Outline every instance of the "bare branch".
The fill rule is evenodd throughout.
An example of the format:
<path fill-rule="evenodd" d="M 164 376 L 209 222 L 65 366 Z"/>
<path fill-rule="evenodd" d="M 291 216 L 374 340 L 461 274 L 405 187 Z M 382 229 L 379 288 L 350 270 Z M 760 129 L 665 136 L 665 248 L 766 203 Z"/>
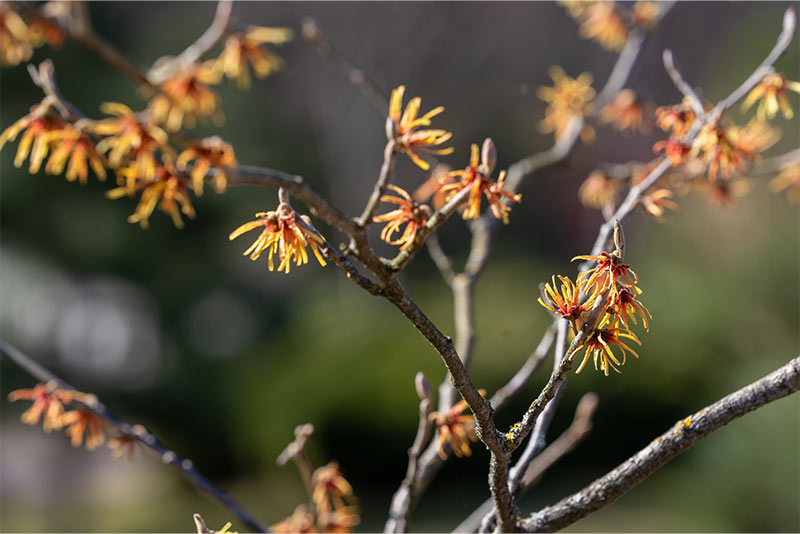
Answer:
<path fill-rule="evenodd" d="M 268 528 L 253 517 L 227 492 L 216 486 L 197 469 L 191 460 L 182 458 L 164 445 L 154 436 L 140 425 L 132 425 L 117 417 L 98 401 L 89 403 L 82 403 L 84 407 L 107 421 L 121 434 L 136 440 L 159 455 L 163 463 L 171 465 L 176 468 L 196 487 L 219 501 L 238 517 L 247 526 L 257 532 L 270 532 Z M 74 390 L 75 388 L 55 375 L 18 349 L 4 341 L 0 339 L 0 352 L 31 376 L 44 383 L 54 381 L 60 388 Z"/>
<path fill-rule="evenodd" d="M 295 439 L 286 446 L 276 460 L 278 466 L 284 466 L 290 461 L 294 461 L 297 467 L 306 489 L 310 505 L 313 501 L 312 480 L 313 470 L 309 461 L 305 453 L 305 449 L 309 440 L 313 436 L 314 430 L 313 425 L 308 423 L 296 426 L 294 431 Z"/>
<path fill-rule="evenodd" d="M 397 155 L 396 144 L 395 140 L 389 140 L 386 145 L 384 152 L 384 159 L 379 176 L 374 187 L 373 192 L 366 205 L 362 214 L 357 220 L 357 224 L 362 228 L 368 227 L 380 203 L 380 198 L 386 193 L 387 185 L 389 184 L 396 160 Z"/>
<path fill-rule="evenodd" d="M 702 117 L 705 113 L 701 98 L 697 94 L 694 90 L 685 80 L 677 68 L 674 63 L 672 51 L 666 48 L 663 52 L 663 61 L 664 67 L 677 89 L 688 99 L 689 103 L 697 117 Z"/>
<path fill-rule="evenodd" d="M 432 233 L 425 242 L 428 250 L 429 255 L 440 272 L 443 278 L 448 285 L 450 285 L 455 275 L 451 258 L 445 253 L 440 244 L 436 233 Z"/>
<path fill-rule="evenodd" d="M 800 356 L 770 374 L 708 406 L 678 422 L 647 446 L 607 474 L 580 491 L 532 515 L 520 523 L 523 530 L 529 532 L 552 532 L 561 529 L 606 506 L 641 482 L 676 456 L 686 450 L 699 440 L 732 421 L 766 404 L 796 392 L 800 389 Z"/>

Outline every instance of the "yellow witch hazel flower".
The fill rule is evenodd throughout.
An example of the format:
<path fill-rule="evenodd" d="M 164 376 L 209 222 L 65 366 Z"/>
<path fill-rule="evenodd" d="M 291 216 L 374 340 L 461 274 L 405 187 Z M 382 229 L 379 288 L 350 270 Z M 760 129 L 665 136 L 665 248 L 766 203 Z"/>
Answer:
<path fill-rule="evenodd" d="M 259 227 L 264 228 L 256 240 L 242 255 L 250 255 L 252 261 L 257 260 L 264 251 L 268 251 L 268 267 L 270 271 L 274 270 L 273 256 L 277 253 L 279 260 L 278 271 L 290 273 L 292 259 L 297 267 L 308 262 L 306 247 L 310 246 L 317 260 L 323 266 L 327 265 L 319 248 L 325 244 L 325 240 L 313 226 L 308 216 L 297 214 L 288 203 L 288 193 L 282 188 L 279 192 L 280 203 L 275 211 L 255 213 L 258 219 L 246 223 L 240 226 L 229 235 L 229 239 L 233 240 L 243 234 Z"/>
<path fill-rule="evenodd" d="M 431 154 L 444 155 L 452 153 L 453 147 L 436 149 L 430 148 L 438 146 L 446 142 L 452 137 L 452 133 L 441 129 L 418 129 L 431 125 L 431 119 L 445 110 L 441 105 L 418 118 L 421 101 L 421 97 L 412 98 L 401 115 L 403 97 L 406 87 L 402 85 L 393 90 L 390 102 L 389 117 L 391 121 L 391 127 L 387 131 L 387 138 L 396 140 L 398 149 L 406 153 L 414 163 L 424 170 L 429 170 L 429 164 L 423 160 L 416 154 L 415 150 L 420 150 Z"/>
<path fill-rule="evenodd" d="M 539 132 L 544 133 L 555 133 L 556 140 L 561 136 L 574 115 L 588 115 L 592 110 L 591 101 L 596 97 L 596 92 L 591 86 L 594 77 L 587 72 L 581 74 L 576 78 L 569 77 L 560 66 L 551 66 L 548 72 L 554 83 L 553 87 L 540 87 L 536 94 L 540 99 L 548 103 L 545 113 L 545 117 L 539 124 Z M 581 132 L 581 136 L 584 141 L 591 141 L 594 137 L 594 130 L 589 126 L 585 126 Z"/>
<path fill-rule="evenodd" d="M 247 32 L 232 34 L 227 40 L 223 51 L 214 64 L 214 68 L 231 79 L 235 79 L 240 89 L 247 89 L 250 85 L 250 75 L 247 65 L 248 61 L 257 77 L 263 78 L 282 67 L 283 61 L 263 45 L 268 44 L 284 44 L 293 38 L 293 31 L 287 28 L 249 27 Z"/>
<path fill-rule="evenodd" d="M 753 106 L 754 102 L 760 101 L 757 111 L 757 115 L 759 119 L 763 120 L 774 118 L 780 109 L 785 119 L 791 119 L 793 116 L 793 111 L 788 101 L 786 94 L 786 89 L 800 94 L 800 82 L 794 81 L 787 81 L 785 75 L 773 72 L 766 75 L 756 87 L 752 89 L 742 104 L 743 109 L 746 110 Z"/>

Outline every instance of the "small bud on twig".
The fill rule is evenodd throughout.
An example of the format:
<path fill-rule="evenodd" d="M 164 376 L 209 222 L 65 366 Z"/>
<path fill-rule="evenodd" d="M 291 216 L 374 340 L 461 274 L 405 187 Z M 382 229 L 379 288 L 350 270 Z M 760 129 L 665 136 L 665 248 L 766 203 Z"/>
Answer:
<path fill-rule="evenodd" d="M 432 386 L 427 378 L 423 372 L 417 372 L 415 379 L 415 388 L 420 400 L 429 400 L 432 404 L 433 400 Z"/>
<path fill-rule="evenodd" d="M 620 260 L 624 259 L 625 246 L 625 242 L 624 233 L 619 219 L 615 219 L 614 228 L 614 239 L 615 249 L 614 253 Z"/>
<path fill-rule="evenodd" d="M 480 172 L 482 172 L 487 177 L 491 175 L 496 165 L 497 155 L 496 147 L 491 138 L 486 138 L 483 143 L 482 147 Z"/>

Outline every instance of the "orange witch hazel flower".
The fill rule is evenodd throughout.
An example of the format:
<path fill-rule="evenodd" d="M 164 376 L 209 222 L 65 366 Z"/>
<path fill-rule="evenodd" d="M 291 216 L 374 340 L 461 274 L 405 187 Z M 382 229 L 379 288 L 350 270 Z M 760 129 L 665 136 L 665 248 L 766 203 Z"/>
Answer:
<path fill-rule="evenodd" d="M 21 415 L 21 422 L 30 425 L 36 425 L 43 418 L 43 428 L 46 432 L 63 427 L 61 417 L 64 412 L 64 405 L 72 401 L 78 392 L 58 388 L 55 384 L 47 384 L 39 383 L 31 389 L 22 389 L 13 391 L 8 394 L 8 400 L 12 402 L 19 400 L 28 400 L 33 401 L 32 406 Z"/>
<path fill-rule="evenodd" d="M 66 166 L 66 180 L 71 181 L 79 180 L 81 184 L 86 184 L 88 180 L 88 167 L 91 167 L 98 179 L 105 182 L 106 176 L 105 168 L 108 164 L 103 156 L 97 152 L 94 142 L 77 127 L 70 125 L 63 129 L 50 131 L 47 135 L 54 141 L 56 147 L 51 154 L 45 167 L 47 173 L 55 175 L 61 174 Z"/>
<path fill-rule="evenodd" d="M 307 506 L 300 504 L 295 510 L 292 515 L 276 524 L 272 525 L 271 529 L 275 532 L 280 533 L 314 533 L 318 532 L 316 525 L 315 515 L 309 510 Z"/>
<path fill-rule="evenodd" d="M 664 131 L 669 131 L 674 137 L 679 138 L 683 137 L 692 127 L 696 119 L 696 115 L 686 97 L 682 103 L 674 106 L 662 106 L 656 109 L 656 125 Z"/>
<path fill-rule="evenodd" d="M 13 165 L 18 168 L 22 166 L 25 160 L 29 158 L 29 172 L 33 174 L 37 173 L 48 154 L 53 141 L 50 132 L 63 128 L 65 122 L 54 114 L 49 104 L 46 100 L 41 103 L 32 106 L 29 113 L 15 122 L 0 135 L 0 150 L 9 141 L 13 141 L 20 133 L 24 131 L 19 143 Z"/>
<path fill-rule="evenodd" d="M 321 532 L 334 533 L 347 533 L 352 532 L 353 527 L 357 526 L 360 522 L 359 508 L 356 506 L 344 506 L 334 510 L 322 511 L 318 512 L 318 522 Z"/>
<path fill-rule="evenodd" d="M 586 348 L 583 359 L 577 370 L 576 374 L 581 372 L 592 355 L 595 369 L 603 372 L 607 377 L 610 369 L 618 373 L 622 372 L 617 367 L 624 365 L 626 360 L 626 352 L 630 352 L 634 357 L 638 358 L 638 354 L 621 339 L 629 339 L 640 345 L 642 344 L 633 333 L 627 330 L 619 328 L 610 328 L 606 329 L 595 329 L 584 344 Z M 622 357 L 621 361 L 617 358 L 612 349 L 613 344 L 621 349 Z"/>
<path fill-rule="evenodd" d="M 800 163 L 793 163 L 783 168 L 780 173 L 769 182 L 769 189 L 774 192 L 779 192 L 783 190 L 787 190 L 787 195 L 789 202 L 796 204 L 800 203 Z"/>
<path fill-rule="evenodd" d="M 560 66 L 551 66 L 548 72 L 554 83 L 554 87 L 540 87 L 537 92 L 538 98 L 548 103 L 543 120 L 538 125 L 539 131 L 543 133 L 554 133 L 557 139 L 561 136 L 574 115 L 587 116 L 592 110 L 590 103 L 597 93 L 591 86 L 593 78 L 590 73 L 583 73 L 576 78 L 569 77 Z M 585 126 L 581 133 L 581 137 L 586 141 L 591 141 L 594 137 L 594 130 L 589 126 Z"/>
<path fill-rule="evenodd" d="M 326 263 L 319 249 L 325 244 L 325 240 L 313 226 L 308 216 L 297 214 L 288 203 L 288 194 L 283 190 L 279 190 L 280 205 L 273 211 L 256 213 L 257 219 L 241 225 L 228 236 L 232 240 L 249 231 L 263 226 L 263 230 L 257 239 L 242 255 L 250 255 L 252 261 L 257 260 L 264 251 L 269 250 L 268 267 L 270 271 L 274 270 L 273 256 L 277 252 L 279 260 L 278 270 L 289 274 L 293 258 L 297 267 L 308 262 L 307 245 L 311 248 L 320 265 L 325 267 Z"/>
<path fill-rule="evenodd" d="M 608 1 L 600 1 L 587 6 L 581 16 L 583 21 L 579 29 L 579 35 L 584 38 L 596 40 L 605 50 L 617 51 L 621 50 L 627 40 L 628 28 L 625 20 L 616 7 L 614 2 Z"/>
<path fill-rule="evenodd" d="M 674 194 L 670 189 L 660 188 L 643 196 L 640 200 L 640 204 L 646 213 L 660 222 L 664 220 L 663 216 L 666 209 L 670 209 L 674 210 L 678 208 L 678 204 L 672 200 Z"/>
<path fill-rule="evenodd" d="M 497 183 L 488 178 L 493 169 L 496 161 L 494 143 L 488 138 L 484 143 L 483 155 L 479 155 L 478 145 L 471 144 L 470 164 L 464 169 L 449 172 L 450 177 L 458 178 L 457 182 L 441 186 L 441 192 L 445 193 L 448 201 L 465 189 L 469 189 L 467 204 L 462 215 L 463 219 L 477 219 L 480 214 L 481 195 L 485 195 L 489 203 L 493 215 L 498 219 L 502 219 L 505 224 L 509 223 L 508 214 L 511 208 L 503 201 L 507 199 L 516 202 L 520 202 L 522 197 L 519 193 L 515 194 L 503 189 L 506 175 L 506 170 L 500 172 Z"/>
<path fill-rule="evenodd" d="M 318 468 L 314 472 L 311 479 L 312 491 L 312 500 L 318 511 L 327 511 L 341 508 L 345 505 L 345 501 L 352 502 L 355 498 L 352 487 L 341 473 L 337 462 L 333 461 L 326 465 Z"/>
<path fill-rule="evenodd" d="M 800 94 L 800 82 L 794 81 L 787 81 L 785 75 L 773 72 L 766 75 L 756 87 L 752 89 L 743 102 L 742 107 L 745 110 L 749 109 L 755 102 L 760 101 L 757 111 L 757 115 L 759 119 L 764 120 L 770 119 L 775 117 L 780 109 L 785 119 L 791 119 L 793 116 L 793 111 L 786 95 L 786 90 L 790 90 Z"/>
<path fill-rule="evenodd" d="M 405 86 L 402 85 L 393 90 L 390 101 L 389 116 L 391 122 L 387 122 L 387 138 L 396 141 L 399 150 L 406 153 L 416 165 L 425 170 L 429 170 L 429 164 L 423 160 L 416 154 L 415 150 L 420 150 L 431 154 L 444 155 L 452 153 L 453 147 L 435 149 L 430 147 L 440 146 L 452 137 L 452 133 L 439 129 L 418 129 L 431 125 L 431 119 L 445 110 L 441 105 L 418 118 L 421 101 L 421 97 L 415 97 L 410 100 L 401 114 Z"/>
<path fill-rule="evenodd" d="M 103 444 L 105 441 L 104 429 L 107 425 L 106 420 L 94 412 L 84 408 L 81 408 L 64 413 L 59 420 L 63 427 L 67 427 L 65 431 L 70 438 L 73 447 L 80 447 L 84 440 L 85 434 L 85 444 L 87 449 L 92 450 Z"/>
<path fill-rule="evenodd" d="M 233 147 L 217 136 L 204 139 L 185 150 L 179 155 L 176 161 L 176 165 L 179 170 L 186 170 L 190 162 L 194 160 L 194 165 L 190 172 L 194 191 L 199 197 L 203 192 L 203 185 L 206 177 L 211 169 L 215 170 L 213 181 L 215 192 L 220 193 L 225 191 L 229 176 L 234 172 L 237 165 Z"/>
<path fill-rule="evenodd" d="M 387 222 L 380 235 L 382 240 L 392 245 L 400 245 L 400 250 L 404 250 L 412 245 L 419 229 L 424 226 L 427 220 L 432 214 L 431 210 L 426 204 L 419 204 L 402 188 L 389 184 L 388 188 L 400 196 L 385 195 L 380 198 L 381 201 L 398 205 L 397 209 L 373 218 L 373 222 Z M 404 223 L 405 229 L 398 238 L 392 239 L 395 233 L 399 232 Z"/>
<path fill-rule="evenodd" d="M 612 123 L 614 128 L 619 131 L 631 130 L 646 133 L 650 127 L 647 121 L 648 107 L 651 111 L 653 109 L 643 102 L 632 89 L 624 89 L 617 94 L 616 98 L 604 107 L 599 116 L 600 121 L 604 123 Z"/>
<path fill-rule="evenodd" d="M 467 415 L 463 413 L 468 407 L 466 400 L 461 400 L 445 412 L 434 412 L 429 415 L 429 421 L 434 422 L 438 429 L 437 441 L 438 449 L 438 454 L 442 459 L 446 459 L 445 446 L 448 442 L 457 457 L 471 456 L 471 450 L 469 442 L 478 440 L 475 431 L 475 420 L 473 415 Z M 485 395 L 485 390 L 479 390 L 480 395 Z"/>
<path fill-rule="evenodd" d="M 556 289 L 555 275 L 552 279 L 552 287 L 549 282 L 545 284 L 543 293 L 548 302 L 544 302 L 541 297 L 537 300 L 541 305 L 571 322 L 576 330 L 576 323 L 586 311 L 591 310 L 595 303 L 598 296 L 597 289 L 586 297 L 587 279 L 579 280 L 577 285 L 569 278 L 559 275 L 558 278 L 561 283 L 560 291 Z"/>
<path fill-rule="evenodd" d="M 209 85 L 219 83 L 221 74 L 210 64 L 196 64 L 174 74 L 161 85 L 161 93 L 157 95 L 150 101 L 148 108 L 152 114 L 154 121 L 164 124 L 168 131 L 178 131 L 184 124 L 188 127 L 194 127 L 197 116 L 213 116 L 217 110 L 218 104 L 218 98 L 215 92 L 210 89 Z M 221 114 L 217 117 L 222 118 Z"/>
<path fill-rule="evenodd" d="M 597 209 L 601 209 L 608 205 L 613 205 L 622 186 L 621 181 L 600 171 L 593 171 L 581 185 L 578 192 L 579 199 L 584 206 Z"/>
<path fill-rule="evenodd" d="M 217 71 L 223 73 L 230 79 L 235 79 L 239 87 L 243 89 L 250 88 L 250 76 L 247 62 L 249 61 L 257 77 L 263 78 L 282 67 L 283 61 L 263 45 L 268 44 L 282 44 L 291 40 L 293 36 L 292 30 L 285 28 L 255 27 L 249 27 L 246 33 L 235 33 L 228 37 L 223 51 L 215 62 L 214 67 Z"/>
<path fill-rule="evenodd" d="M 106 192 L 106 198 L 116 199 L 131 195 L 138 190 L 142 191 L 140 201 L 134 213 L 128 217 L 128 222 L 139 223 L 142 228 L 147 228 L 149 224 L 149 218 L 157 207 L 172 218 L 173 223 L 178 229 L 183 228 L 182 214 L 190 218 L 195 218 L 195 212 L 189 197 L 185 178 L 177 172 L 173 165 L 165 164 L 157 169 L 153 181 L 136 181 L 137 172 L 134 166 L 123 168 L 118 171 L 118 177 L 126 181 L 127 185 L 122 185 Z M 132 191 L 130 183 L 135 184 Z"/>

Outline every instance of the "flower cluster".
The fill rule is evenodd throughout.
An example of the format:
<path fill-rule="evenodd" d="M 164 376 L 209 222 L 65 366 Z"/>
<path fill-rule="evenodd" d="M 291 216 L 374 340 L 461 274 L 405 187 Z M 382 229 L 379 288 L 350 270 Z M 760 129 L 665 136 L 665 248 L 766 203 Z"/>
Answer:
<path fill-rule="evenodd" d="M 744 110 L 750 109 L 755 102 L 760 101 L 757 111 L 757 117 L 763 121 L 774 118 L 780 109 L 785 119 L 791 119 L 793 116 L 793 111 L 788 101 L 786 94 L 787 89 L 800 94 L 800 82 L 794 81 L 787 81 L 785 75 L 773 72 L 766 75 L 756 87 L 752 89 L 742 104 Z"/>
<path fill-rule="evenodd" d="M 305 247 L 309 246 L 320 264 L 325 267 L 326 263 L 319 249 L 325 245 L 325 240 L 313 226 L 307 215 L 298 215 L 283 197 L 278 207 L 274 211 L 255 213 L 258 219 L 246 223 L 240 226 L 229 235 L 229 239 L 233 240 L 243 234 L 259 227 L 264 228 L 256 240 L 242 255 L 250 255 L 252 261 L 257 260 L 263 252 L 268 250 L 268 267 L 270 271 L 274 270 L 273 256 L 277 253 L 279 261 L 278 270 L 290 274 L 292 259 L 297 267 L 308 262 L 308 254 Z M 285 194 L 281 190 L 280 197 Z"/>
<path fill-rule="evenodd" d="M 625 9 L 619 4 L 612 1 L 582 1 L 566 0 L 561 2 L 567 10 L 568 14 L 580 23 L 579 34 L 583 38 L 596 40 L 605 50 L 620 51 L 626 42 L 631 28 L 635 27 L 650 30 L 656 26 L 660 13 L 658 3 L 646 1 L 636 2 L 630 10 Z"/>
<path fill-rule="evenodd" d="M 11 66 L 15 66 L 30 59 L 35 48 L 48 44 L 52 46 L 60 46 L 64 39 L 64 34 L 61 29 L 42 17 L 38 17 L 29 24 L 10 4 L 4 3 L 0 5 L 0 64 Z"/>
<path fill-rule="evenodd" d="M 561 137 L 573 117 L 589 115 L 592 111 L 591 102 L 597 94 L 591 86 L 593 78 L 590 73 L 583 73 L 576 78 L 568 77 L 560 66 L 551 66 L 548 72 L 554 83 L 554 87 L 540 87 L 536 94 L 540 99 L 548 103 L 544 118 L 539 124 L 539 131 L 543 133 L 554 133 L 557 140 Z M 581 136 L 586 142 L 594 138 L 594 130 L 589 126 L 584 126 L 581 132 Z"/>
<path fill-rule="evenodd" d="M 164 125 L 168 131 L 177 131 L 184 125 L 190 128 L 195 126 L 197 117 L 210 117 L 217 112 L 219 97 L 209 86 L 220 83 L 221 77 L 220 72 L 214 68 L 214 63 L 193 64 L 177 72 L 162 83 L 159 93 L 151 99 L 148 108 L 154 121 Z M 218 115 L 217 123 L 222 120 L 222 115 Z"/>

